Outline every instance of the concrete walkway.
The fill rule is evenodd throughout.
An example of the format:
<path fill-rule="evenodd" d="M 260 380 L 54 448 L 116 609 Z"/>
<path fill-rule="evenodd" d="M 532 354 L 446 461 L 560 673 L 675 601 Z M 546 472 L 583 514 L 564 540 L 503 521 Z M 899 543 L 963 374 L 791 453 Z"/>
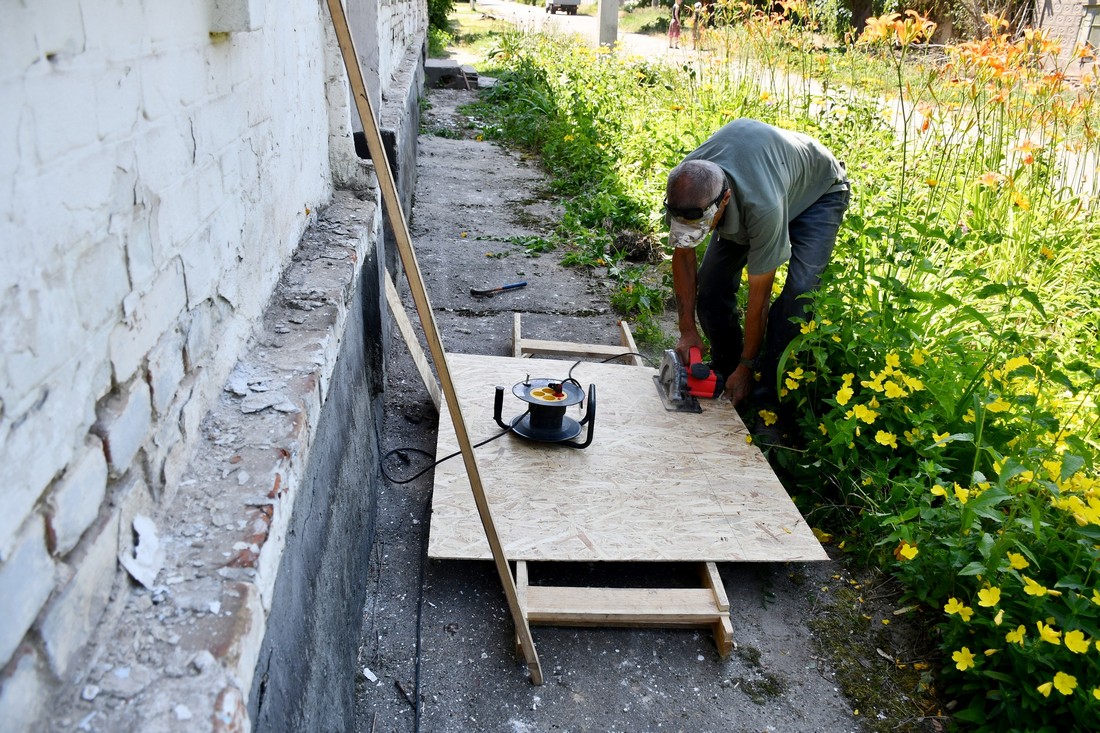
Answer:
<path fill-rule="evenodd" d="M 780 730 L 809 733 L 855 731 L 861 728 L 828 663 L 816 653 L 810 622 L 830 605 L 834 592 L 850 580 L 836 564 L 726 564 L 719 567 L 731 602 L 736 648 L 728 659 L 720 659 L 708 631 L 536 628 L 533 633 L 547 683 L 535 688 L 513 653 L 513 628 L 498 578 L 491 562 L 426 561 L 423 553 L 432 481 L 430 473 L 410 483 L 386 486 L 379 498 L 378 538 L 368 582 L 371 601 L 365 612 L 358 697 L 358 730 L 364 733 L 404 733 L 417 730 L 437 733 L 579 731 L 679 731 L 685 733 Z M 595 343 L 617 343 L 617 316 L 608 309 L 603 281 L 559 265 L 561 253 L 524 256 L 522 238 L 549 231 L 561 211 L 546 195 L 546 182 L 532 160 L 476 138 L 456 106 L 473 100 L 471 91 L 431 91 L 424 129 L 450 131 L 446 135 L 422 136 L 412 231 L 446 349 L 454 352 L 508 355 L 513 312 L 524 313 L 525 336 Z M 436 413 L 399 342 L 391 355 L 384 436 L 387 450 L 409 446 L 433 453 Z M 682 583 L 691 569 L 667 565 L 605 567 L 598 564 L 566 569 L 567 582 L 609 584 L 630 576 L 647 583 Z M 528 287 L 486 300 L 474 300 L 468 290 L 526 279 Z M 392 473 L 411 476 L 428 459 L 406 452 L 385 463 Z M 494 424 L 469 426 L 475 441 L 498 432 Z"/>

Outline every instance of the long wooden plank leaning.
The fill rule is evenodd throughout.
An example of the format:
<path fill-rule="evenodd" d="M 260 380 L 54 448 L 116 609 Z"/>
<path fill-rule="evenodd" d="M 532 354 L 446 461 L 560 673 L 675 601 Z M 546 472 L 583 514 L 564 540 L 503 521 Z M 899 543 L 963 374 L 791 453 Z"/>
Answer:
<path fill-rule="evenodd" d="M 541 686 L 543 677 L 529 626 L 520 609 L 515 583 L 496 530 L 495 523 L 485 495 L 478 466 L 448 366 L 446 356 L 417 261 L 389 162 L 384 150 L 375 112 L 368 96 L 364 79 L 341 0 L 326 0 L 341 51 L 355 103 L 367 141 L 371 158 L 375 166 L 385 208 L 393 231 L 402 263 L 433 360 L 436 366 L 481 522 L 501 580 L 525 660 L 533 683 Z"/>

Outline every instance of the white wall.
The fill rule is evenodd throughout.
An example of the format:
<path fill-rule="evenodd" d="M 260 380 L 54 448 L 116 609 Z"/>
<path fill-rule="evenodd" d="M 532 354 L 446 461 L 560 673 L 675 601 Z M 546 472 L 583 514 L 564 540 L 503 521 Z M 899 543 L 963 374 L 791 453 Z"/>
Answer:
<path fill-rule="evenodd" d="M 326 6 L 318 0 L 176 0 L 4 0 L 0 25 L 0 460 L 6 472 L 0 486 L 0 719 L 35 687 L 25 669 L 48 670 L 55 680 L 65 679 L 107 602 L 117 571 L 117 555 L 133 542 L 129 521 L 135 513 L 169 505 L 203 416 L 220 390 L 308 222 L 332 194 L 330 137 L 348 134 L 348 99 L 324 97 L 335 54 Z M 388 79 L 423 29 L 423 1 L 362 0 L 379 4 L 377 37 L 356 40 L 378 48 L 379 77 Z M 250 30 L 215 34 L 215 3 Z M 345 157 L 351 144 L 341 138 L 336 146 Z"/>

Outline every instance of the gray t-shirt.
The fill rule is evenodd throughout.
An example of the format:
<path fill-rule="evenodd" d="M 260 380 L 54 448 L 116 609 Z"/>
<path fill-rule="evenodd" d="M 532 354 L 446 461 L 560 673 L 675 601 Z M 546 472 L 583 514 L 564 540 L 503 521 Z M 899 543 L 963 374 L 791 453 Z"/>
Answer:
<path fill-rule="evenodd" d="M 749 246 L 747 269 L 753 275 L 768 273 L 790 259 L 791 247 L 787 225 L 825 193 L 844 188 L 847 179 L 843 166 L 823 145 L 805 134 L 784 130 L 752 119 L 740 119 L 729 123 L 718 130 L 684 160 L 700 159 L 715 162 L 725 172 L 732 194 L 724 216 L 716 231 L 724 239 Z"/>

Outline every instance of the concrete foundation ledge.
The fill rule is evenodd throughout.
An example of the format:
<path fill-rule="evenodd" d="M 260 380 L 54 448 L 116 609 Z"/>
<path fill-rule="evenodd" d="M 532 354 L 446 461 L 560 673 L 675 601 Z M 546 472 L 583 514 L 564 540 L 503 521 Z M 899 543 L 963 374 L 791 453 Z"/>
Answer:
<path fill-rule="evenodd" d="M 136 555 L 122 559 L 130 572 L 117 590 L 82 669 L 48 709 L 49 722 L 38 729 L 157 733 L 164 731 L 330 730 L 347 727 L 329 724 L 352 706 L 355 646 L 364 585 L 351 579 L 366 566 L 373 527 L 381 366 L 369 345 L 380 333 L 379 297 L 381 217 L 376 200 L 339 192 L 305 234 L 221 396 L 205 418 L 191 461 L 169 505 L 135 521 Z M 279 680 L 295 680 L 299 689 L 287 691 Z M 327 649 L 326 644 L 345 647 L 351 656 Z M 329 689 L 310 683 L 327 676 Z M 334 690 L 346 674 L 348 690 Z M 351 625 L 341 639 L 338 625 Z"/>

